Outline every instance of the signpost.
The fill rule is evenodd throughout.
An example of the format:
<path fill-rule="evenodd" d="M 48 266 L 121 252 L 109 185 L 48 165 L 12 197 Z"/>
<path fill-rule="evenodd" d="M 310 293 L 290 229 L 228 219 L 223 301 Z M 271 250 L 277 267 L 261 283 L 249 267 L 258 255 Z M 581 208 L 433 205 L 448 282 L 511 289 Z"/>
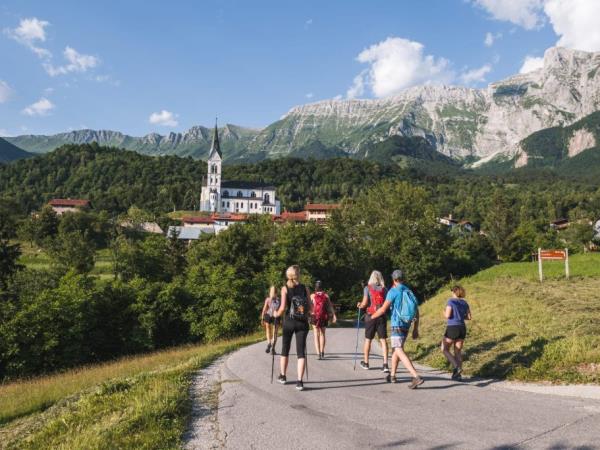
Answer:
<path fill-rule="evenodd" d="M 563 249 L 543 250 L 540 248 L 538 248 L 538 260 L 539 274 L 540 282 L 543 282 L 543 273 L 542 260 L 565 260 L 565 274 L 567 279 L 569 279 L 570 272 L 569 271 L 569 259 L 568 248 Z"/>

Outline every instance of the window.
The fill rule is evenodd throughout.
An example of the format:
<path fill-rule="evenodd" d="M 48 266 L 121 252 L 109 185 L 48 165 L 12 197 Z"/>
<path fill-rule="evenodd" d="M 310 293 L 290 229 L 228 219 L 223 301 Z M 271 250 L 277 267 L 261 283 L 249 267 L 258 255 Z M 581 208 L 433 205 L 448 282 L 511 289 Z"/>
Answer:
<path fill-rule="evenodd" d="M 253 191 L 250 196 L 252 197 L 250 198 L 255 198 L 256 197 L 256 193 Z"/>
<path fill-rule="evenodd" d="M 239 198 L 243 197 L 243 193 L 242 191 L 238 191 L 237 193 L 237 197 Z"/>
<path fill-rule="evenodd" d="M 223 200 L 222 205 L 223 209 L 225 207 L 225 203 Z"/>
<path fill-rule="evenodd" d="M 223 197 L 226 198 L 230 197 L 229 196 L 229 194 L 227 190 L 226 189 L 223 193 Z"/>
<path fill-rule="evenodd" d="M 268 193 L 264 195 L 264 202 L 268 204 L 270 203 L 270 196 Z"/>
<path fill-rule="evenodd" d="M 211 173 L 216 174 L 217 172 L 217 165 L 215 164 L 214 163 L 211 167 Z"/>
<path fill-rule="evenodd" d="M 230 202 L 228 200 L 227 202 L 227 208 L 231 207 L 230 206 Z"/>

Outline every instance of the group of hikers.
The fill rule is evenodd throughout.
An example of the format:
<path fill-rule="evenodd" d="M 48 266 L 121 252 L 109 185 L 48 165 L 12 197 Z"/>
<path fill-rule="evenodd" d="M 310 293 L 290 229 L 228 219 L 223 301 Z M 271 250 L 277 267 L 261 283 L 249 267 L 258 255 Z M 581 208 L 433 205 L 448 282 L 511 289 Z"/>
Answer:
<path fill-rule="evenodd" d="M 297 376 L 296 389 L 304 390 L 303 379 L 306 367 L 306 343 L 310 324 L 313 328 L 315 349 L 319 360 L 325 359 L 326 329 L 328 324 L 337 322 L 335 308 L 328 295 L 324 292 L 322 282 L 316 280 L 313 294 L 300 280 L 300 267 L 294 264 L 286 270 L 286 281 L 278 297 L 276 287 L 272 285 L 261 312 L 261 320 L 266 329 L 267 344 L 266 353 L 275 354 L 275 344 L 279 328 L 282 324 L 282 345 L 280 355 L 280 370 L 277 382 L 285 384 L 292 338 L 295 334 L 297 362 Z M 363 299 L 356 305 L 358 310 L 357 327 L 359 326 L 361 310 L 365 310 L 365 339 L 360 367 L 369 371 L 369 358 L 372 342 L 377 334 L 383 353 L 383 369 L 388 383 L 397 383 L 396 373 L 400 361 L 412 376 L 408 389 L 415 389 L 424 382 L 417 372 L 411 360 L 403 348 L 411 327 L 413 340 L 419 337 L 419 318 L 418 301 L 409 287 L 405 284 L 403 271 L 397 268 L 391 275 L 393 287 L 387 289 L 381 272 L 373 271 L 363 291 Z M 443 312 L 447 325 L 441 344 L 441 350 L 453 368 L 452 380 L 461 380 L 462 364 L 462 350 L 467 331 L 464 320 L 471 320 L 471 311 L 465 299 L 465 290 L 458 284 L 451 288 L 452 296 L 447 302 Z M 391 369 L 388 364 L 388 315 L 391 321 L 390 343 L 392 348 Z"/>

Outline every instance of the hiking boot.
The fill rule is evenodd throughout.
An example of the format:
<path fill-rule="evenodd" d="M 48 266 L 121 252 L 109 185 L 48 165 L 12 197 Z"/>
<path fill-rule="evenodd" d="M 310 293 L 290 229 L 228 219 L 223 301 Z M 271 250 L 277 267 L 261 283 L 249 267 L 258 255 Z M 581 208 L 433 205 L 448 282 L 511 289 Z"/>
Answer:
<path fill-rule="evenodd" d="M 393 376 L 390 374 L 388 374 L 386 378 L 386 382 L 389 383 L 398 383 L 398 381 L 395 375 Z"/>
<path fill-rule="evenodd" d="M 325 359 L 325 353 L 323 352 L 322 351 L 320 355 L 321 359 Z"/>
<path fill-rule="evenodd" d="M 462 374 L 462 369 L 460 368 L 454 368 L 452 374 L 451 379 L 454 380 L 458 380 L 462 379 L 461 372 Z"/>
<path fill-rule="evenodd" d="M 366 370 L 369 370 L 369 364 L 367 362 L 363 361 L 361 361 L 360 364 L 361 367 Z"/>
<path fill-rule="evenodd" d="M 320 360 L 322 359 L 321 353 L 319 353 L 317 359 Z"/>
<path fill-rule="evenodd" d="M 280 374 L 277 380 L 280 384 L 284 384 L 285 385 L 287 381 L 286 378 L 286 376 L 282 374 Z"/>
<path fill-rule="evenodd" d="M 299 381 L 297 381 L 296 385 L 296 389 L 299 391 L 303 391 L 304 389 L 303 383 L 300 379 Z"/>
<path fill-rule="evenodd" d="M 270 342 L 267 346 L 265 351 L 267 354 L 270 353 L 271 349 L 271 344 Z"/>
<path fill-rule="evenodd" d="M 385 373 L 390 373 L 390 370 L 387 363 L 386 362 L 383 366 L 382 372 L 383 371 Z"/>
<path fill-rule="evenodd" d="M 420 376 L 416 376 L 418 377 L 413 378 L 411 382 L 408 387 L 410 389 L 415 389 L 419 386 L 424 383 L 424 381 Z"/>

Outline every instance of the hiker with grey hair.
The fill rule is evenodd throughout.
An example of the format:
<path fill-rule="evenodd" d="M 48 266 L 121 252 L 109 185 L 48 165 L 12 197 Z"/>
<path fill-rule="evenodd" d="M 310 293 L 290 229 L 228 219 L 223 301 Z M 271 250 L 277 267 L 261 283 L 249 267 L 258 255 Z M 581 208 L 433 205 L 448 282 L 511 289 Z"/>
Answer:
<path fill-rule="evenodd" d="M 419 322 L 418 301 L 410 289 L 403 283 L 404 277 L 401 269 L 396 269 L 392 274 L 393 286 L 388 292 L 383 306 L 376 311 L 371 317 L 372 320 L 384 315 L 391 308 L 391 332 L 392 362 L 391 373 L 386 377 L 386 381 L 392 383 L 397 383 L 396 372 L 400 360 L 412 376 L 412 380 L 408 387 L 413 390 L 425 381 L 418 375 L 412 362 L 404 350 L 404 344 L 407 338 L 410 327 L 413 326 L 412 337 L 418 339 L 418 326 Z"/>

